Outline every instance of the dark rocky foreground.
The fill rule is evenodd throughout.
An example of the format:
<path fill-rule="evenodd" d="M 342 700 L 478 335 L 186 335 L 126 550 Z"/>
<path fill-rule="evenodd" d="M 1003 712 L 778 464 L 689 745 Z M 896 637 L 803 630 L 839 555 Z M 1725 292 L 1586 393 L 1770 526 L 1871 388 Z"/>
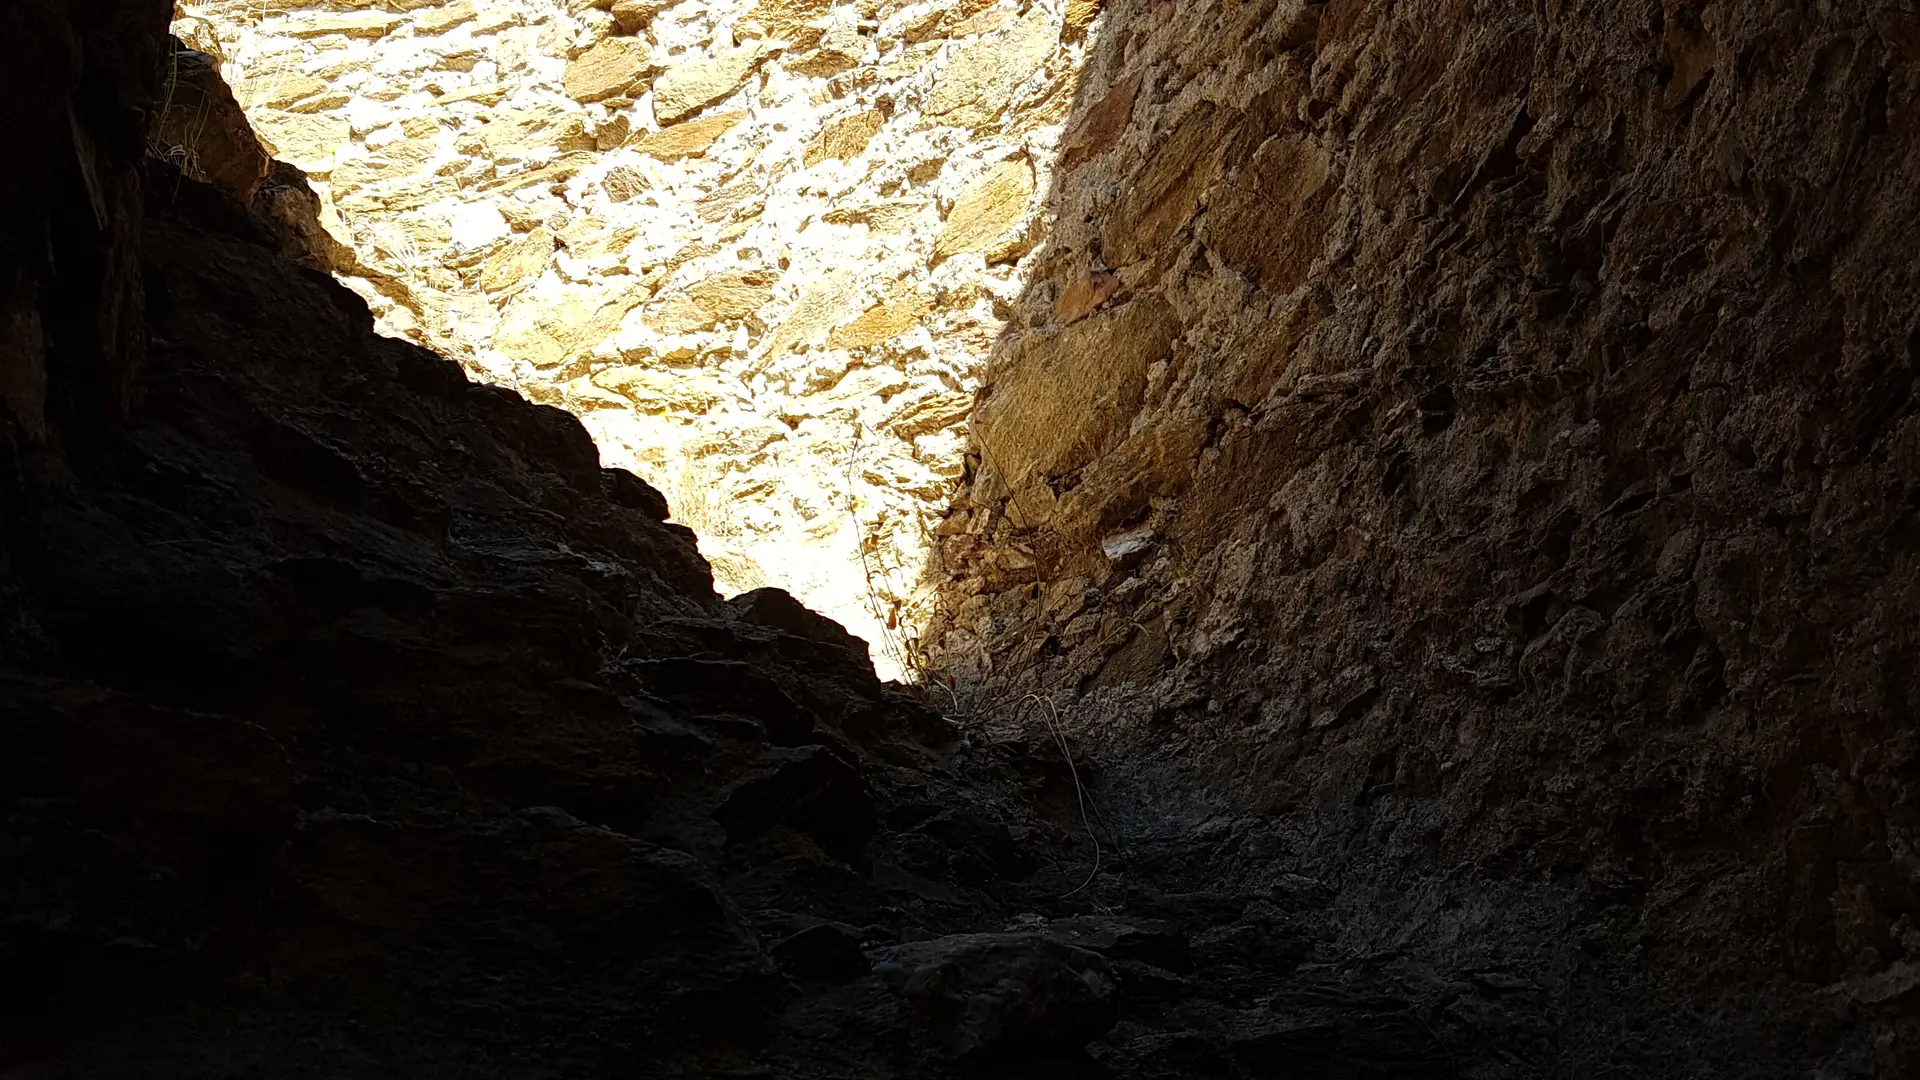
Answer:
<path fill-rule="evenodd" d="M 1900 893 L 1901 822 L 1911 822 L 1911 714 L 1874 712 L 1879 772 L 1832 775 L 1834 785 L 1880 783 L 1867 812 L 1800 819 L 1783 850 L 1713 849 L 1714 865 L 1802 875 L 1810 901 L 1761 917 L 1635 888 L 1637 864 L 1589 866 L 1602 920 L 1485 862 L 1423 877 L 1384 875 L 1380 850 L 1355 842 L 1345 862 L 1299 824 L 1294 779 L 1219 800 L 1158 755 L 1264 760 L 1232 740 L 1191 735 L 1252 699 L 1195 690 L 1114 738 L 1135 760 L 1090 760 L 1083 715 L 1018 691 L 959 723 L 872 676 L 863 645 L 774 591 L 721 602 L 687 533 L 642 479 L 607 469 L 570 416 L 469 381 L 447 360 L 374 335 L 365 306 L 316 268 L 341 253 L 303 250 L 299 178 L 245 157 L 182 169 L 145 154 L 163 79 L 186 70 L 165 39 L 167 5 L 146 0 L 21 0 L 0 12 L 17 61 L 0 69 L 14 163 L 0 169 L 0 1068 L 7 1077 L 1290 1077 L 1902 1076 L 1913 1063 L 1912 892 Z M 1360 796 L 1319 802 L 1339 822 L 1412 792 L 1473 821 L 1479 802 L 1443 798 L 1413 749 L 1386 758 Z M 1761 947 L 1782 920 L 1824 949 L 1858 930 L 1873 955 L 1796 974 Z M 1394 693 L 1359 691 L 1313 729 L 1382 725 Z M 1705 942 L 1755 950 L 1706 968 L 1727 980 L 1711 992 L 1656 965 L 1696 960 Z M 1859 421 L 1870 448 L 1911 411 L 1898 398 Z M 1523 603 L 1520 618 L 1562 626 L 1578 595 Z M 1704 836 L 1725 809 L 1705 790 L 1698 819 L 1670 833 Z M 1689 1018 L 1697 1032 L 1647 1028 L 1632 1026 L 1657 1009 Z M 1563 671 L 1587 638 L 1547 638 Z M 1880 919 L 1863 930 L 1833 920 L 1859 908 Z"/>

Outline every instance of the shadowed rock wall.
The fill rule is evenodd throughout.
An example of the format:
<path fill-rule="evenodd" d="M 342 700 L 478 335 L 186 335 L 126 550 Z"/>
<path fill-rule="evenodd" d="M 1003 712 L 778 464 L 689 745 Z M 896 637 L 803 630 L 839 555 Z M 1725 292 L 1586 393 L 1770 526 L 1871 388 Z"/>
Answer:
<path fill-rule="evenodd" d="M 1913 996 L 1920 984 L 1920 677 L 1920 413 L 1914 408 L 1920 20 L 1903 7 L 1858 0 L 1802 4 L 1228 0 L 1173 4 L 1117 0 L 1105 6 L 1050 194 L 1048 246 L 988 373 L 972 423 L 969 479 L 927 572 L 945 592 L 934 666 L 981 706 L 1040 691 L 1107 755 L 1106 798 L 1148 830 L 1170 810 L 1151 791 L 1195 791 L 1194 821 L 1222 812 L 1209 853 L 1220 867 L 1279 865 L 1342 875 L 1356 904 L 1355 947 L 1445 950 L 1504 936 L 1552 957 L 1575 1026 L 1629 1017 L 1607 1040 L 1640 1068 L 1798 1070 L 1807 1058 L 1883 1076 L 1914 1068 Z"/>

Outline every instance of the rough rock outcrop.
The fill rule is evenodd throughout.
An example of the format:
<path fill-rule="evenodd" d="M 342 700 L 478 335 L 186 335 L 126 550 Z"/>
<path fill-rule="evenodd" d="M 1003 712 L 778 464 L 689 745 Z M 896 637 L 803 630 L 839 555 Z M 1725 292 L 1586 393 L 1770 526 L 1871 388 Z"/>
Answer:
<path fill-rule="evenodd" d="M 1677 1075 L 1903 1075 L 1919 1068 L 1920 921 L 1920 675 L 1920 410 L 1916 410 L 1920 27 L 1911 10 L 1870 0 L 1746 5 L 1688 0 L 1544 4 L 1113 0 L 1083 74 L 1049 208 L 1048 240 L 972 418 L 969 476 L 930 571 L 946 594 L 934 656 L 963 699 L 1047 695 L 1103 755 L 1108 815 L 1162 832 L 1168 790 L 1192 794 L 1191 822 L 1214 821 L 1220 871 L 1280 865 L 1343 882 L 1353 946 L 1456 958 L 1505 943 L 1537 958 L 1539 977 L 1591 1038 L 1583 1071 Z"/>

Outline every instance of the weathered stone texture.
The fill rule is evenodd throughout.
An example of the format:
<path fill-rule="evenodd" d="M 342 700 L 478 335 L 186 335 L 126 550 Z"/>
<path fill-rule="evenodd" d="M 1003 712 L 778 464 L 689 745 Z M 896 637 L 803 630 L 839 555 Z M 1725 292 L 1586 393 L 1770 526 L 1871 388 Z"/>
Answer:
<path fill-rule="evenodd" d="M 1877 987 L 1914 984 L 1920 677 L 1920 503 L 1913 192 L 1920 189 L 1915 19 L 1875 4 L 1564 3 L 1535 7 L 1442 0 L 1172 4 L 1110 0 L 1067 127 L 1043 247 L 973 421 L 969 484 L 940 530 L 935 667 L 994 701 L 1036 692 L 1074 702 L 1067 725 L 1107 744 L 1110 793 L 1198 786 L 1245 831 L 1212 856 L 1349 874 L 1358 948 L 1399 947 L 1406 924 L 1522 940 L 1560 970 L 1555 990 L 1626 1070 L 1895 1076 L 1914 1061 L 1912 1016 Z M 1756 988 L 1728 1015 L 1706 1004 L 1734 984 Z M 1822 1003 L 1843 998 L 1859 1011 L 1836 1030 Z"/>

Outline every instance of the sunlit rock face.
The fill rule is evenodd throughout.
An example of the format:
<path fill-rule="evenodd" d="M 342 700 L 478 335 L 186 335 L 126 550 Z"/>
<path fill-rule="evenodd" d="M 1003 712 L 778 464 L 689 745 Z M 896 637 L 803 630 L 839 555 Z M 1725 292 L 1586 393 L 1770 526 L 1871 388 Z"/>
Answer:
<path fill-rule="evenodd" d="M 826 0 L 289 0 L 212 0 L 178 5 L 175 33 L 222 60 L 222 73 L 275 156 L 307 171 L 321 196 L 326 227 L 352 251 L 335 270 L 373 306 L 382 330 L 457 357 L 472 373 L 581 415 L 609 465 L 633 468 L 665 488 L 677 519 L 695 527 L 725 592 L 779 584 L 868 639 L 884 672 L 912 670 L 927 601 L 917 591 L 932 529 L 962 475 L 963 429 L 979 375 L 1040 238 L 1038 211 L 1098 5 L 1079 0 L 868 0 L 836 4 Z"/>

